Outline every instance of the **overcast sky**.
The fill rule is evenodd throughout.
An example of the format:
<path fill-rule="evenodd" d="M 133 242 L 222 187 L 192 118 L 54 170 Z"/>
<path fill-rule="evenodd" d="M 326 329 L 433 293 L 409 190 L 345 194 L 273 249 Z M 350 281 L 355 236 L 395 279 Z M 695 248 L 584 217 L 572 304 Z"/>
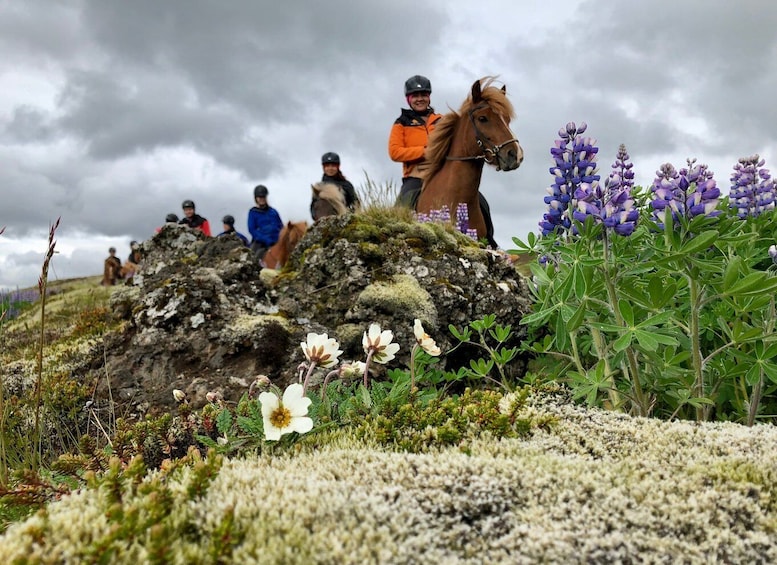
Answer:
<path fill-rule="evenodd" d="M 549 148 L 565 123 L 586 121 L 599 146 L 600 174 L 607 176 L 620 143 L 625 144 L 635 166 L 638 184 L 650 185 L 660 164 L 670 161 L 679 169 L 689 156 L 709 165 L 725 195 L 736 159 L 758 152 L 775 174 L 777 166 L 777 3 L 760 0 L 595 0 L 548 2 L 544 0 L 364 0 L 132 0 L 0 0 L 0 228 L 0 289 L 35 285 L 46 249 L 49 225 L 62 216 L 50 276 L 60 278 L 99 274 L 109 246 L 116 245 L 123 260 L 129 254 L 129 241 L 150 238 L 169 211 L 181 215 L 180 201 L 191 198 L 216 230 L 224 213 L 233 214 L 242 232 L 256 183 L 268 185 L 270 202 L 285 220 L 309 219 L 310 184 L 321 179 L 320 156 L 328 150 L 340 153 L 343 173 L 358 187 L 368 177 L 379 183 L 400 183 L 401 166 L 387 158 L 388 130 L 404 105 L 403 83 L 410 75 L 423 74 L 433 82 L 432 104 L 439 113 L 459 108 L 475 79 L 498 74 L 519 114 L 511 126 L 526 152 L 523 166 L 507 173 L 486 168 L 481 186 L 493 209 L 497 241 L 508 250 L 513 238 L 535 230 L 545 208 L 542 199 L 551 181 Z"/>

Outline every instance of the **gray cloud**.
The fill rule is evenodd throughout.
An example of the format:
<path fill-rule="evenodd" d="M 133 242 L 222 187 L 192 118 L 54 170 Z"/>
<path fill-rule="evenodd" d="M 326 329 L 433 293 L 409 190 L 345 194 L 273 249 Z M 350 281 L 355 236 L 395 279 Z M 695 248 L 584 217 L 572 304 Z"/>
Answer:
<path fill-rule="evenodd" d="M 72 0 L 56 4 L 41 0 L 0 5 L 0 185 L 3 189 L 0 223 L 9 227 L 1 242 L 38 238 L 42 227 L 62 215 L 62 242 L 80 242 L 59 271 L 82 274 L 100 271 L 91 246 L 149 237 L 167 212 L 179 212 L 180 200 L 191 197 L 214 224 L 225 212 L 244 219 L 251 202 L 251 188 L 260 181 L 271 187 L 271 202 L 286 220 L 306 218 L 310 183 L 320 177 L 319 155 L 331 150 L 341 154 L 345 174 L 358 186 L 367 172 L 376 183 L 399 182 L 400 165 L 387 159 L 388 130 L 405 102 L 400 88 L 406 77 L 420 72 L 433 79 L 433 104 L 440 113 L 459 107 L 475 78 L 498 73 L 519 113 L 512 126 L 527 157 L 520 170 L 505 173 L 485 170 L 481 187 L 494 208 L 498 242 L 510 248 L 512 236 L 534 230 L 542 214 L 544 190 L 550 183 L 550 146 L 566 121 L 586 121 L 600 148 L 600 174 L 606 175 L 620 143 L 627 144 L 640 182 L 649 183 L 663 159 L 682 165 L 688 156 L 714 162 L 722 188 L 737 157 L 760 151 L 773 168 L 777 107 L 772 102 L 777 82 L 777 5 L 750 0 L 738 2 L 585 0 L 563 4 L 493 0 L 477 4 L 456 0 L 354 2 L 346 1 L 255 2 Z M 34 278 L 9 252 L 0 252 L 1 286 L 10 276 Z"/>

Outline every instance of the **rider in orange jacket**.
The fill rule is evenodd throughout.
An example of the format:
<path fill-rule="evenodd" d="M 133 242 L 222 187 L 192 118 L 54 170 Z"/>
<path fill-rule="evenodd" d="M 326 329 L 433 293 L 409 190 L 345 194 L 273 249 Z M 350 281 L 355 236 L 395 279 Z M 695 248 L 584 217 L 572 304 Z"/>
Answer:
<path fill-rule="evenodd" d="M 426 167 L 424 155 L 429 135 L 442 115 L 435 113 L 430 105 L 431 83 L 427 77 L 416 75 L 406 80 L 404 90 L 409 109 L 402 109 L 400 115 L 393 124 L 389 137 L 388 150 L 390 158 L 403 164 L 403 180 L 397 202 L 414 208 L 422 185 L 420 175 Z"/>

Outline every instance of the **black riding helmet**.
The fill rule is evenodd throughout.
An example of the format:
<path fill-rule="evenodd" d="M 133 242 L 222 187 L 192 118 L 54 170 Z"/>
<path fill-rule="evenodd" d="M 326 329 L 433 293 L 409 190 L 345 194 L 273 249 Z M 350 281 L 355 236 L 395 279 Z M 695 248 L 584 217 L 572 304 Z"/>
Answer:
<path fill-rule="evenodd" d="M 168 213 L 165 220 L 166 222 L 175 223 L 179 222 L 179 218 L 176 214 L 172 213 Z"/>
<path fill-rule="evenodd" d="M 222 220 L 222 223 L 230 226 L 234 226 L 235 220 L 235 218 L 231 215 L 225 215 Z"/>
<path fill-rule="evenodd" d="M 340 165 L 340 158 L 338 154 L 333 152 L 326 152 L 322 157 L 321 161 L 322 165 L 327 164 L 333 164 Z"/>
<path fill-rule="evenodd" d="M 195 205 L 193 201 L 191 200 L 184 200 L 182 203 L 182 207 L 183 209 L 190 208 L 194 209 L 195 207 Z"/>
<path fill-rule="evenodd" d="M 427 92 L 431 94 L 432 90 L 430 79 L 420 75 L 415 75 L 406 80 L 404 89 L 405 93 L 405 96 L 415 93 L 422 92 Z"/>
<path fill-rule="evenodd" d="M 254 192 L 254 198 L 261 197 L 267 197 L 269 192 L 266 186 L 260 184 L 255 187 Z"/>

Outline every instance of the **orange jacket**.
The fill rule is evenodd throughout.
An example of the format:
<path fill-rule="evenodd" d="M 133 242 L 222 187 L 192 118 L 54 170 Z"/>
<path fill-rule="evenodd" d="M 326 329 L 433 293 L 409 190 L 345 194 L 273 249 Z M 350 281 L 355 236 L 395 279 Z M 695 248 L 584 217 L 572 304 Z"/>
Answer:
<path fill-rule="evenodd" d="M 409 109 L 402 109 L 400 117 L 396 120 L 391 129 L 388 146 L 389 155 L 392 160 L 403 163 L 403 178 L 411 176 L 417 177 L 424 166 L 424 155 L 429 135 L 434 128 L 435 124 L 442 116 L 433 112 L 429 114 L 425 123 L 419 119 L 417 114 Z"/>

